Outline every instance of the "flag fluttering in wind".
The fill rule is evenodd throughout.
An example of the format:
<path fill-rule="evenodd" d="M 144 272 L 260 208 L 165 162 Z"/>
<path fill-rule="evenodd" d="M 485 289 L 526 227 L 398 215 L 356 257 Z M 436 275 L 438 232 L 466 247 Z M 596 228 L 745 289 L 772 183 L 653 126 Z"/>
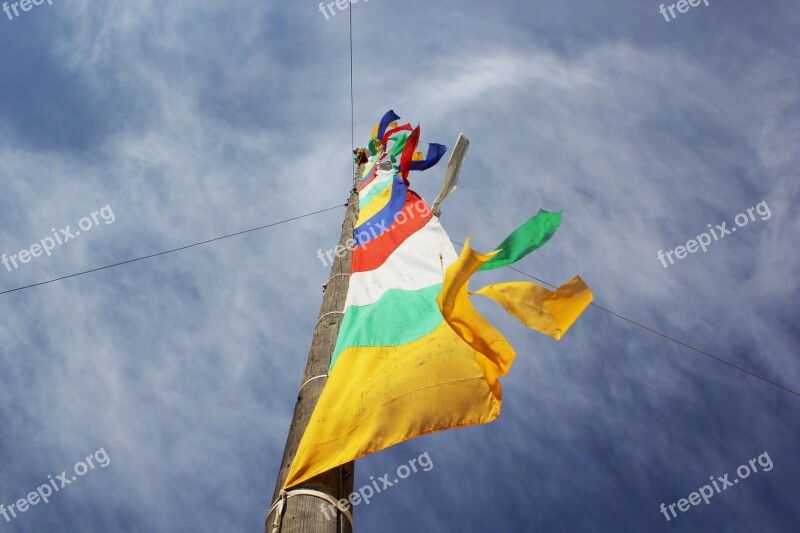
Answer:
<path fill-rule="evenodd" d="M 369 146 L 370 157 L 364 167 L 359 186 L 360 213 L 355 226 L 351 275 L 343 320 L 331 361 L 328 379 L 299 446 L 285 484 L 286 489 L 337 466 L 420 435 L 451 428 L 487 423 L 499 416 L 502 396 L 499 378 L 507 373 L 516 355 L 507 340 L 473 308 L 469 297 L 474 294 L 492 299 L 527 326 L 558 340 L 592 301 L 592 292 L 578 276 L 552 292 L 529 281 L 490 285 L 470 294 L 467 284 L 474 272 L 511 265 L 546 243 L 560 226 L 561 214 L 541 211 L 514 231 L 492 252 L 483 255 L 472 250 L 468 239 L 459 257 L 443 228 L 424 200 L 409 188 L 408 171 L 432 168 L 447 151 L 443 145 L 431 143 L 426 156 L 416 151 L 421 129 L 395 123 L 400 118 L 390 110 L 375 128 Z"/>

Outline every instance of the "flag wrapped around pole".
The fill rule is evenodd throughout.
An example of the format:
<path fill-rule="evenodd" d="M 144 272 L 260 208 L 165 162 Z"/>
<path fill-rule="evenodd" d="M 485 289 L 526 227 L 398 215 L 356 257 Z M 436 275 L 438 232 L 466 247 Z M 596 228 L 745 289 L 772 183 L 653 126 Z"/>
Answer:
<path fill-rule="evenodd" d="M 401 442 L 430 432 L 490 422 L 499 416 L 502 396 L 499 378 L 507 373 L 516 355 L 507 340 L 472 307 L 467 283 L 475 272 L 513 264 L 546 243 L 560 226 L 561 214 L 541 211 L 508 236 L 496 250 L 484 255 L 471 250 L 468 239 L 460 255 L 456 253 L 447 234 L 424 200 L 409 188 L 408 171 L 429 169 L 445 155 L 446 147 L 433 143 L 426 158 L 414 151 L 419 141 L 419 128 L 393 125 L 399 117 L 390 110 L 375 128 L 370 145 L 375 149 L 363 169 L 359 187 L 360 214 L 355 226 L 351 277 L 339 336 L 331 358 L 328 379 L 292 463 L 285 485 L 290 488 L 334 467 Z M 578 276 L 553 292 L 527 281 L 486 286 L 474 293 L 494 300 L 525 325 L 559 340 L 593 299 L 591 291 Z M 390 143 L 404 143 L 395 151 Z"/>

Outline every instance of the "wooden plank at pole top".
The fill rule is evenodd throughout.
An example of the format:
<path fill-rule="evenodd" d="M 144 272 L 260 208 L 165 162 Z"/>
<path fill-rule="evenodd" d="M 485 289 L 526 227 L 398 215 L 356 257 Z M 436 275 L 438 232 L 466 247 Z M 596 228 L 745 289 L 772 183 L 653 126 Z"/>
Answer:
<path fill-rule="evenodd" d="M 317 377 L 326 375 L 342 321 L 351 270 L 351 250 L 337 254 L 333 262 L 314 331 L 312 342 L 303 376 L 298 386 L 303 388 L 299 392 L 272 500 L 270 506 L 279 499 L 283 485 L 303 434 L 327 380 Z M 322 511 L 324 500 L 313 496 L 299 495 L 286 499 L 279 533 L 352 533 L 352 528 L 348 520 L 337 511 L 335 516 L 329 512 L 326 516 Z M 354 478 L 354 463 L 350 462 L 313 478 L 296 488 L 311 489 L 327 494 L 337 500 L 347 499 L 353 490 Z M 358 216 L 358 199 L 357 182 L 364 163 L 359 160 L 340 235 L 339 244 L 345 248 L 347 240 L 352 239 L 354 226 Z M 265 533 L 273 533 L 276 513 L 272 512 L 266 518 Z"/>

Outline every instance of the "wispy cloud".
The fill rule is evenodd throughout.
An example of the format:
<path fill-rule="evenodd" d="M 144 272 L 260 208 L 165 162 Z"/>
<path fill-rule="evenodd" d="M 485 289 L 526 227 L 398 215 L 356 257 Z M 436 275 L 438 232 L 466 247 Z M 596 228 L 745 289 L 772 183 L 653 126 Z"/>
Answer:
<path fill-rule="evenodd" d="M 666 24 L 656 4 L 615 1 L 590 6 L 574 1 L 543 5 L 497 2 L 375 2 L 354 5 L 356 141 L 361 142 L 388 107 L 423 127 L 423 140 L 451 144 L 461 130 L 472 140 L 458 189 L 443 206 L 443 224 L 455 241 L 475 231 L 474 246 L 487 250 L 539 208 L 564 211 L 564 223 L 552 242 L 525 261 L 521 269 L 556 284 L 580 273 L 602 305 L 798 389 L 797 347 L 798 233 L 798 61 L 792 49 L 799 21 L 792 2 L 725 2 Z M 11 273 L 0 267 L 0 290 L 115 262 L 343 203 L 351 184 L 348 19 L 324 19 L 313 4 L 75 1 L 61 2 L 0 25 L 0 251 L 28 248 L 47 231 L 110 204 L 117 220 Z M 88 476 L 61 497 L 14 520 L 16 531 L 78 530 L 85 531 L 249 531 L 262 529 L 325 282 L 314 251 L 335 245 L 343 212 L 334 212 L 143 262 L 0 297 L 0 407 L 2 475 L 0 502 L 18 498 L 45 476 L 104 446 L 114 463 L 102 476 Z M 793 530 L 797 523 L 797 399 L 592 308 L 559 344 L 536 337 L 481 303 L 517 348 L 517 360 L 504 385 L 503 416 L 492 425 L 431 435 L 358 461 L 356 487 L 426 451 L 437 461 L 429 475 L 412 477 L 356 514 L 357 529 L 368 531 L 559 531 Z M 766 450 L 777 465 L 770 475 L 754 477 L 729 494 L 668 524 L 658 512 L 659 503 L 678 501 L 699 481 Z M 765 199 L 773 217 L 668 270 L 661 266 L 654 253 L 685 241 L 712 220 L 723 220 Z M 439 191 L 441 168 L 411 177 L 414 188 L 430 201 Z M 520 279 L 506 269 L 484 280 Z"/>

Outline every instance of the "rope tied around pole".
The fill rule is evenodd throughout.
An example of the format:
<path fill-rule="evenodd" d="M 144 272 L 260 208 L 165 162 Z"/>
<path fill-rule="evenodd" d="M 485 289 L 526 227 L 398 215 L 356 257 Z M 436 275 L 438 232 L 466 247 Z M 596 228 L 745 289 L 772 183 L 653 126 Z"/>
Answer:
<path fill-rule="evenodd" d="M 328 284 L 334 279 L 338 277 L 345 276 L 351 276 L 351 274 L 349 273 L 339 273 L 329 278 L 322 286 L 324 292 L 327 288 Z"/>
<path fill-rule="evenodd" d="M 322 492 L 310 489 L 296 489 L 288 491 L 282 489 L 278 499 L 271 507 L 268 516 L 272 515 L 273 511 L 277 511 L 272 526 L 272 533 L 280 533 L 282 524 L 282 520 L 286 509 L 286 503 L 289 498 L 296 496 L 309 496 L 319 498 L 324 500 L 332 506 L 337 508 L 347 519 L 353 527 L 353 519 L 349 510 L 337 500 L 330 495 Z"/>
<path fill-rule="evenodd" d="M 344 315 L 346 313 L 343 311 L 331 311 L 320 316 L 318 319 L 317 323 L 319 323 L 324 318 L 327 316 L 331 315 L 336 314 Z"/>
<path fill-rule="evenodd" d="M 298 391 L 298 401 L 300 400 L 301 394 L 304 387 L 309 383 L 317 379 L 326 378 L 328 377 L 328 374 L 323 374 L 325 375 L 321 375 L 315 376 L 307 380 L 303 383 Z"/>

